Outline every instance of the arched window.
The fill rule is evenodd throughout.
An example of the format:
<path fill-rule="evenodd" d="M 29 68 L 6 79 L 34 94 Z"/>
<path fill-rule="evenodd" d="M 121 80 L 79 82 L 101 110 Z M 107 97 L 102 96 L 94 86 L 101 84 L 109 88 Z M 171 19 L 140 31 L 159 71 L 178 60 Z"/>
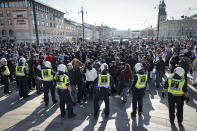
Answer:
<path fill-rule="evenodd" d="M 9 36 L 13 36 L 14 35 L 14 31 L 13 30 L 9 30 Z"/>
<path fill-rule="evenodd" d="M 2 36 L 6 36 L 7 33 L 6 30 L 2 30 Z"/>

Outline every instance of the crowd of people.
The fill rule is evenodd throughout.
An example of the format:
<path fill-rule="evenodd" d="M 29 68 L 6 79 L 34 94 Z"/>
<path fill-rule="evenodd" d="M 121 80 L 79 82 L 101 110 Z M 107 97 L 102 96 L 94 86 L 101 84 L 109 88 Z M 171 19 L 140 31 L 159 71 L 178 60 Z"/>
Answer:
<path fill-rule="evenodd" d="M 104 43 L 93 42 L 75 43 L 57 43 L 52 44 L 50 43 L 42 44 L 42 46 L 30 46 L 27 44 L 22 44 L 18 45 L 14 44 L 9 44 L 1 45 L 0 51 L 1 65 L 0 69 L 1 73 L 1 83 L 4 84 L 4 93 L 7 94 L 11 93 L 9 86 L 10 81 L 16 81 L 20 98 L 24 98 L 29 97 L 29 92 L 35 89 L 39 95 L 44 92 L 45 107 L 50 103 L 48 93 L 50 89 L 53 104 L 57 104 L 56 93 L 56 87 L 60 102 L 61 115 L 65 116 L 65 103 L 67 104 L 68 114 L 69 117 L 74 117 L 73 106 L 78 103 L 81 107 L 85 103 L 93 99 L 94 99 L 94 116 L 98 116 L 99 106 L 98 102 L 102 97 L 106 104 L 105 113 L 107 117 L 109 114 L 109 95 L 119 95 L 123 97 L 122 102 L 123 104 L 127 103 L 128 92 L 132 92 L 133 96 L 133 111 L 131 116 L 136 117 L 137 101 L 138 103 L 138 112 L 139 116 L 143 112 L 142 107 L 144 92 L 149 90 L 151 88 L 164 88 L 162 94 L 163 98 L 171 82 L 176 81 L 173 85 L 177 85 L 176 82 L 180 80 L 173 80 L 176 79 L 183 79 L 185 80 L 183 84 L 187 99 L 188 100 L 189 96 L 187 90 L 187 74 L 190 73 L 193 77 L 192 85 L 197 88 L 197 41 L 193 40 L 183 40 L 157 41 L 142 41 L 127 43 L 106 42 Z M 166 81 L 165 86 L 162 83 L 162 79 L 168 69 L 171 73 L 177 74 L 174 79 Z M 170 117 L 171 123 L 172 125 L 175 117 Z M 181 117 L 179 115 L 180 123 L 182 122 Z M 151 83 L 155 83 L 153 87 Z M 184 88 L 180 86 L 181 90 Z"/>

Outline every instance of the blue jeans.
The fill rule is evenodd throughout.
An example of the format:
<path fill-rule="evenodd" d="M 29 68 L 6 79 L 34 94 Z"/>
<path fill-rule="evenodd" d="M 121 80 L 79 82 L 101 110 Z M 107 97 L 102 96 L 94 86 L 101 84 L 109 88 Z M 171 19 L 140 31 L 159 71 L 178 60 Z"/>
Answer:
<path fill-rule="evenodd" d="M 156 87 L 159 87 L 160 85 L 160 83 L 162 79 L 162 71 L 156 71 Z"/>
<path fill-rule="evenodd" d="M 123 87 L 123 101 L 127 101 L 127 95 L 129 87 Z"/>
<path fill-rule="evenodd" d="M 71 91 L 72 89 L 71 96 L 72 100 L 74 103 L 77 102 L 77 93 L 76 86 L 75 85 L 71 85 Z"/>
<path fill-rule="evenodd" d="M 39 94 L 41 90 L 40 85 L 41 87 L 41 81 L 36 79 L 35 81 L 36 85 L 36 89 Z"/>

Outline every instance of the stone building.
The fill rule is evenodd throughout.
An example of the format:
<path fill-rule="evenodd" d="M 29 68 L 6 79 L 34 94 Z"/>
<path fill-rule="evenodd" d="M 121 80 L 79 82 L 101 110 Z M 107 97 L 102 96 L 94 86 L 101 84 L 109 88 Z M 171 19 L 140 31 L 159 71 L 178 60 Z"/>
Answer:
<path fill-rule="evenodd" d="M 197 19 L 193 19 L 188 17 L 182 18 L 184 19 L 172 20 L 167 20 L 166 5 L 164 1 L 164 0 L 160 3 L 159 8 L 159 16 L 161 16 L 157 18 L 159 18 L 159 39 L 184 39 L 197 38 Z"/>
<path fill-rule="evenodd" d="M 1 0 L 0 3 L 0 42 L 13 42 L 20 43 L 22 42 L 35 43 L 36 39 L 34 25 L 33 12 L 32 1 L 30 0 Z M 64 40 L 63 35 L 64 37 L 64 13 L 49 6 L 45 4 L 35 0 L 35 4 L 37 21 L 39 37 L 41 43 L 46 42 L 60 42 Z"/>

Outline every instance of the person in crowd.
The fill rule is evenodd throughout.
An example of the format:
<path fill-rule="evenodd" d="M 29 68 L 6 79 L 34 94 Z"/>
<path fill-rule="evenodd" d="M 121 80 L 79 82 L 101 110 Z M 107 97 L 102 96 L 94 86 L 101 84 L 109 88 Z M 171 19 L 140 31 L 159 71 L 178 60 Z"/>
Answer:
<path fill-rule="evenodd" d="M 120 79 L 120 85 L 123 91 L 123 98 L 122 102 L 124 105 L 127 101 L 127 99 L 128 91 L 131 86 L 132 75 L 132 71 L 130 65 L 128 64 L 126 64 L 124 68 L 121 72 Z"/>
<path fill-rule="evenodd" d="M 177 110 L 176 116 L 177 114 L 178 123 L 180 127 L 182 127 L 183 117 L 183 111 L 184 101 L 185 99 L 188 104 L 189 98 L 189 94 L 187 89 L 187 85 L 185 79 L 185 75 L 184 77 L 185 72 L 183 68 L 181 67 L 177 67 L 176 69 L 175 67 L 174 73 L 172 77 L 168 78 L 162 91 L 162 95 L 163 99 L 165 96 L 165 92 L 168 92 L 168 96 L 169 110 L 169 114 L 170 122 L 172 126 L 175 126 L 174 120 L 175 118 L 175 106 Z"/>
<path fill-rule="evenodd" d="M 68 75 L 66 75 L 67 68 L 66 67 L 64 64 L 59 64 L 61 65 L 58 65 L 57 69 L 58 71 L 56 75 L 55 76 L 56 86 L 60 101 L 60 110 L 62 118 L 64 115 L 65 117 L 65 104 L 66 102 L 68 113 L 68 118 L 72 118 L 76 116 L 77 115 L 73 113 L 73 110 L 72 99 L 70 95 L 70 94 L 72 91 L 70 85 L 70 81 Z"/>
<path fill-rule="evenodd" d="M 136 113 L 137 107 L 138 109 L 138 115 L 141 116 L 143 111 L 142 108 L 143 110 L 143 98 L 145 94 L 145 90 L 148 78 L 148 75 L 144 72 L 143 67 L 143 65 L 141 63 L 137 63 L 134 68 L 135 68 L 135 70 L 136 74 L 135 74 L 133 79 L 134 79 L 133 83 L 131 89 L 132 87 L 132 91 L 133 97 L 132 102 L 133 110 L 131 114 L 131 117 L 136 117 L 136 115 L 137 111 Z M 137 106 L 138 104 L 138 107 Z"/>
<path fill-rule="evenodd" d="M 102 73 L 98 75 L 98 76 L 94 82 L 95 88 L 95 90 L 96 94 L 95 92 L 94 103 L 94 117 L 97 117 L 99 113 L 99 100 L 102 98 L 104 100 L 105 104 L 105 108 L 104 112 L 106 117 L 108 117 L 109 113 L 109 97 L 111 92 L 111 88 L 114 83 L 113 79 L 110 75 L 108 71 L 108 65 L 105 63 L 103 63 L 100 68 L 101 72 Z"/>

